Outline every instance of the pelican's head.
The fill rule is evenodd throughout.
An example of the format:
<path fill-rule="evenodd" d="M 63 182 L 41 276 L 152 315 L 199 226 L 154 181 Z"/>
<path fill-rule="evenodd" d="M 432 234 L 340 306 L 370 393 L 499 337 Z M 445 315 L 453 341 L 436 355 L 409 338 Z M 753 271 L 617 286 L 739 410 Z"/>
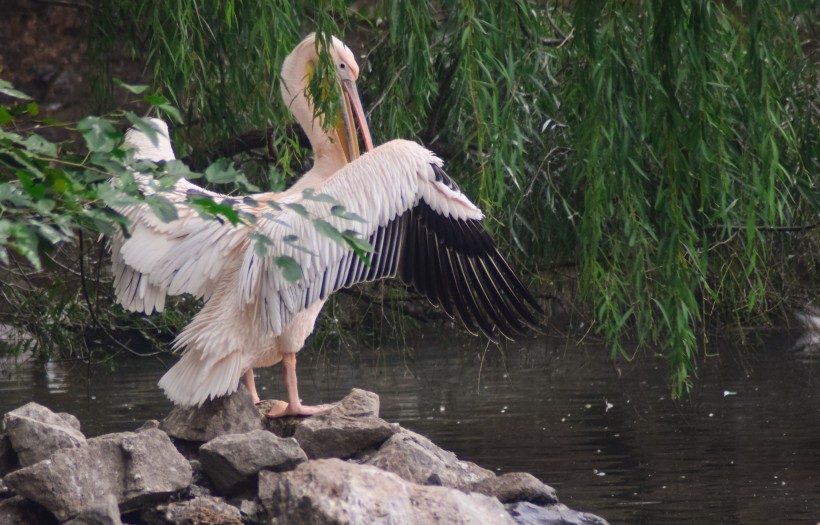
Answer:
<path fill-rule="evenodd" d="M 357 120 L 367 152 L 373 148 L 372 141 L 356 85 L 359 74 L 359 67 L 351 50 L 336 37 L 330 37 L 330 55 L 333 59 L 336 82 L 341 92 L 341 100 L 339 106 L 339 114 L 333 117 L 335 137 L 330 137 L 330 141 L 340 148 L 347 163 L 360 155 L 356 124 Z M 308 85 L 315 72 L 319 59 L 316 35 L 312 32 L 286 58 L 282 67 L 282 79 L 281 90 L 284 101 L 304 129 L 310 140 L 315 152 L 323 147 L 328 137 L 324 132 L 320 123 L 313 113 L 313 105 L 307 95 Z"/>

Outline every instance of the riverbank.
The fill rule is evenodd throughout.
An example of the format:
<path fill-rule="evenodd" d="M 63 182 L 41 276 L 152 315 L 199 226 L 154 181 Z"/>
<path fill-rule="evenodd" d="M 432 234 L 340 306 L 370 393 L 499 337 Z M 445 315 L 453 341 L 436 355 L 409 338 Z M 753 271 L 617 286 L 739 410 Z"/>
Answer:
<path fill-rule="evenodd" d="M 136 432 L 122 432 L 86 439 L 76 417 L 30 403 L 4 414 L 6 433 L 0 436 L 0 523 L 28 524 L 55 523 L 149 523 L 309 523 L 528 524 L 533 523 L 604 524 L 603 518 L 564 507 L 551 487 L 525 472 L 498 475 L 440 448 L 425 437 L 379 418 L 379 396 L 356 388 L 330 412 L 310 418 L 286 418 L 271 421 L 264 418 L 265 404 L 255 409 L 244 389 L 229 398 L 217 400 L 197 409 L 174 409 L 162 422 L 148 421 Z"/>

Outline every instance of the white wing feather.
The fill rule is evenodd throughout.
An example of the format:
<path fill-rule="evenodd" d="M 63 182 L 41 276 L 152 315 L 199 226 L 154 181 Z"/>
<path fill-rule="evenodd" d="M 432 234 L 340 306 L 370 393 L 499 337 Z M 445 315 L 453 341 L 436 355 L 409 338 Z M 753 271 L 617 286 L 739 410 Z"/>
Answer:
<path fill-rule="evenodd" d="M 246 241 L 245 226 L 236 227 L 200 217 L 197 212 L 183 204 L 191 191 L 218 200 L 227 196 L 205 190 L 185 179 L 180 179 L 172 190 L 161 194 L 177 206 L 178 219 L 165 223 L 145 204 L 124 207 L 117 210 L 130 220 L 128 238 L 118 233 L 112 237 L 111 244 L 115 291 L 118 301 L 129 311 L 150 313 L 163 310 L 166 296 L 187 293 L 204 299 L 210 296 L 230 254 Z M 157 162 L 175 160 L 168 134 L 167 124 L 158 119 L 150 119 L 158 131 L 158 144 L 153 144 L 145 133 L 132 129 L 126 133 L 126 140 L 135 150 L 135 158 Z M 148 195 L 154 191 L 152 178 L 137 173 L 137 179 Z"/>
<path fill-rule="evenodd" d="M 303 198 L 299 203 L 309 211 L 310 217 L 306 219 L 294 210 L 286 208 L 275 216 L 276 221 L 261 217 L 256 228 L 274 242 L 262 258 L 250 246 L 246 250 L 239 274 L 239 293 L 246 304 L 261 300 L 266 331 L 272 335 L 279 335 L 294 316 L 320 298 L 325 299 L 329 293 L 327 282 L 334 283 L 337 290 L 350 262 L 350 250 L 320 233 L 311 222 L 311 218 L 323 219 L 340 231 L 353 230 L 366 239 L 423 200 L 435 211 L 444 216 L 465 220 L 482 220 L 483 214 L 465 195 L 437 179 L 433 166 L 441 166 L 442 162 L 432 153 L 415 143 L 402 140 L 394 140 L 377 148 L 342 168 L 315 190 L 319 193 L 330 195 L 364 219 L 363 223 L 332 215 L 329 204 Z M 296 282 L 288 281 L 276 264 L 276 258 L 283 255 L 290 256 L 301 266 L 304 278 Z M 312 253 L 302 251 L 282 241 L 286 235 L 297 235 L 299 244 Z M 360 268 L 354 281 L 360 278 L 364 269 Z"/>

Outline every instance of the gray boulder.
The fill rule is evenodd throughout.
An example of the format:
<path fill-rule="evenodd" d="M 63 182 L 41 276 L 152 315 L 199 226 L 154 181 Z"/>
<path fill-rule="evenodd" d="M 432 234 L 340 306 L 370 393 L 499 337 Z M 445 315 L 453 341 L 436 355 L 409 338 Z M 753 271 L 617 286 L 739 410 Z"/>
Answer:
<path fill-rule="evenodd" d="M 395 474 L 411 482 L 429 485 L 440 485 L 462 489 L 471 489 L 476 482 L 496 477 L 494 473 L 471 462 L 460 461 L 454 453 L 442 449 L 425 437 L 403 428 L 399 433 L 394 434 L 374 453 L 365 455 L 360 462 Z"/>
<path fill-rule="evenodd" d="M 73 420 L 56 414 L 47 408 L 34 402 L 31 402 L 4 415 L 4 422 L 11 444 L 19 459 L 20 465 L 24 467 L 34 464 L 51 456 L 55 451 L 65 448 L 79 447 L 85 444 L 86 438 L 75 426 L 80 426 Z"/>
<path fill-rule="evenodd" d="M 370 523 L 404 525 L 457 525 L 461 524 L 510 525 L 514 523 L 498 500 L 474 493 L 468 493 L 445 487 L 424 486 L 408 482 L 395 475 L 373 467 L 346 462 L 336 459 L 310 461 L 300 465 L 293 471 L 282 473 L 260 471 L 259 498 L 274 519 L 273 523 L 310 523 L 314 525 L 337 525 Z"/>
<path fill-rule="evenodd" d="M 78 448 L 66 448 L 55 452 L 51 458 L 8 474 L 4 480 L 10 488 L 19 494 L 46 507 L 61 521 L 74 518 L 84 511 L 102 506 L 108 494 L 114 495 L 121 511 L 125 512 L 139 507 L 152 500 L 163 498 L 188 486 L 192 476 L 190 464 L 174 447 L 167 435 L 156 428 L 137 433 L 129 432 L 105 435 L 88 440 L 85 446 Z"/>
<path fill-rule="evenodd" d="M 19 462 L 16 453 L 15 453 L 8 435 L 4 433 L 0 433 L 0 478 L 19 467 Z"/>
<path fill-rule="evenodd" d="M 330 410 L 319 415 L 296 420 L 293 436 L 298 442 L 309 458 L 313 459 L 334 457 L 339 458 L 346 458 L 366 449 L 378 446 L 399 429 L 398 425 L 391 424 L 378 417 L 379 403 L 377 394 L 354 388 L 351 393 Z"/>
<path fill-rule="evenodd" d="M 497 498 L 503 503 L 510 503 L 524 501 L 545 505 L 559 503 L 555 490 L 550 486 L 545 484 L 529 473 L 516 472 L 506 474 L 496 477 L 488 477 L 473 484 L 469 490 Z"/>
<path fill-rule="evenodd" d="M 70 427 L 74 429 L 79 432 L 82 431 L 80 422 L 78 418 L 72 414 L 65 412 L 60 412 L 55 414 L 66 423 Z"/>
<path fill-rule="evenodd" d="M 239 390 L 232 395 L 206 401 L 201 407 L 188 407 L 176 406 L 160 424 L 160 428 L 172 437 L 183 440 L 205 442 L 222 435 L 241 433 L 263 429 L 263 425 L 259 414 L 254 406 L 250 395 L 244 387 L 240 386 Z"/>
<path fill-rule="evenodd" d="M 520 502 L 506 505 L 507 510 L 517 525 L 608 525 L 607 521 L 600 517 L 595 515 L 570 509 L 562 504 L 558 504 L 541 507 L 528 502 Z"/>
<path fill-rule="evenodd" d="M 306 462 L 308 458 L 294 438 L 280 438 L 265 430 L 256 430 L 243 434 L 231 434 L 218 437 L 201 446 L 199 450 L 201 467 L 218 489 L 225 492 L 231 492 L 255 482 L 259 471 L 265 469 L 277 471 L 290 470 L 300 463 Z"/>
<path fill-rule="evenodd" d="M 179 525 L 242 525 L 240 510 L 218 498 L 210 496 L 201 496 L 186 501 L 169 503 L 164 509 L 163 517 L 167 522 Z"/>
<path fill-rule="evenodd" d="M 99 501 L 97 505 L 83 511 L 75 518 L 62 525 L 122 525 L 117 499 L 112 494 L 108 494 Z"/>
<path fill-rule="evenodd" d="M 5 525 L 57 525 L 57 521 L 47 510 L 36 504 L 20 496 L 16 496 L 8 499 L 0 500 L 0 524 Z"/>

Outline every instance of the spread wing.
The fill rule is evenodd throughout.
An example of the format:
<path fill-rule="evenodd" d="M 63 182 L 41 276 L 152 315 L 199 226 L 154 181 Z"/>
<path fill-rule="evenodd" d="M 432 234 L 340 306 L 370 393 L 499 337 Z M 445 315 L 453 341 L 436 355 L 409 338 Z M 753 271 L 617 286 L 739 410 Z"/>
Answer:
<path fill-rule="evenodd" d="M 462 193 L 442 169 L 442 162 L 429 151 L 411 141 L 395 140 L 377 148 L 342 168 L 315 190 L 331 196 L 364 219 L 361 223 L 332 214 L 328 203 L 292 196 L 311 214 L 306 217 L 296 209 L 284 208 L 281 212 L 261 216 L 256 227 L 273 242 L 262 256 L 251 246 L 246 248 L 239 274 L 238 291 L 245 305 L 259 301 L 266 330 L 274 335 L 282 332 L 294 315 L 337 290 L 361 282 L 396 276 L 452 315 L 459 317 L 469 331 L 496 338 L 498 333 L 512 338 L 539 324 L 540 306 L 510 267 L 483 226 L 483 213 Z M 355 230 L 374 247 L 369 266 L 352 251 L 319 231 L 312 222 L 317 218 L 328 222 L 338 230 Z M 300 264 L 304 278 L 295 282 L 288 281 L 276 264 L 276 257 L 288 255 Z M 298 246 L 283 241 L 287 235 L 296 235 Z"/>
<path fill-rule="evenodd" d="M 163 310 L 166 296 L 188 293 L 206 300 L 215 289 L 215 284 L 231 255 L 247 243 L 245 226 L 237 227 L 201 217 L 189 207 L 182 204 L 190 193 L 209 197 L 218 201 L 227 197 L 204 189 L 184 179 L 180 179 L 172 190 L 161 195 L 176 205 L 178 219 L 164 223 L 145 203 L 116 209 L 130 220 L 129 236 L 118 233 L 111 237 L 112 265 L 115 291 L 118 302 L 131 311 L 150 313 Z M 126 135 L 126 141 L 136 149 L 136 158 L 157 162 L 175 159 L 165 123 L 157 119 L 151 120 L 158 129 L 158 144 L 153 144 L 144 133 L 131 129 Z M 151 193 L 150 179 L 138 174 L 137 179 L 146 193 Z"/>

